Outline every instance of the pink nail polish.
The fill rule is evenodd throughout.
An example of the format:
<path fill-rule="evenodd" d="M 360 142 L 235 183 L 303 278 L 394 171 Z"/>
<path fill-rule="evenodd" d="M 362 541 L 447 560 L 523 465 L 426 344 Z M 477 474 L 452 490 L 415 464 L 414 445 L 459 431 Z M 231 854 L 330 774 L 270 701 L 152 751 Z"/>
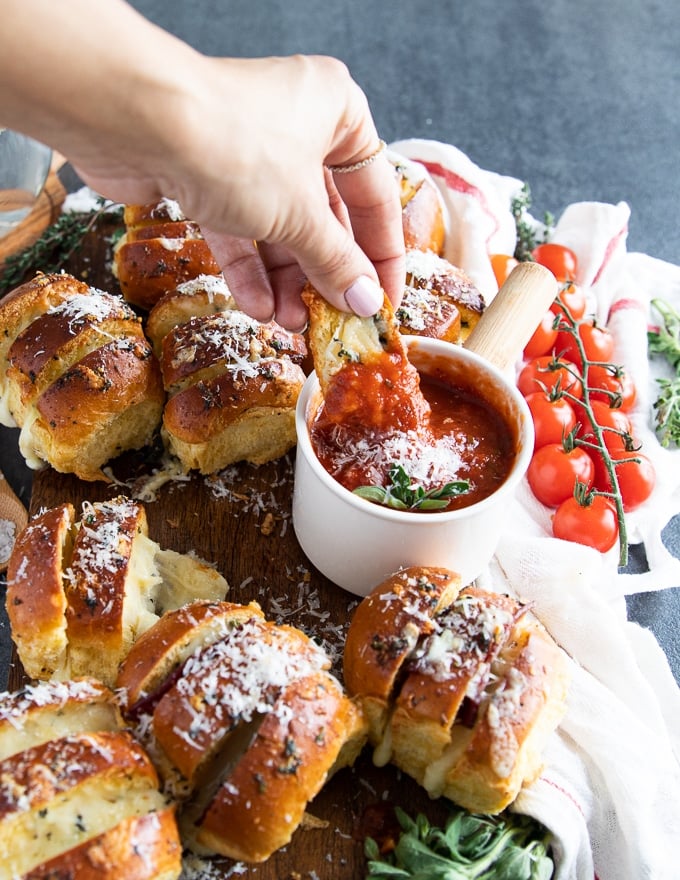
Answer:
<path fill-rule="evenodd" d="M 356 314 L 362 317 L 368 317 L 373 315 L 380 309 L 383 304 L 383 292 L 377 283 L 367 276 L 359 276 L 345 292 L 344 297 L 349 308 Z"/>

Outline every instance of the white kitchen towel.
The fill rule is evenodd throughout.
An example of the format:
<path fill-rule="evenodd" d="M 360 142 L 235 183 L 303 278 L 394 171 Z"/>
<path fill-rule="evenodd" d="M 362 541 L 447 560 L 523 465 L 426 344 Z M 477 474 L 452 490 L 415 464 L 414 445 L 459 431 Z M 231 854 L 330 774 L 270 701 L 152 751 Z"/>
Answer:
<path fill-rule="evenodd" d="M 570 205 L 558 220 L 551 239 L 574 249 L 579 261 L 578 282 L 587 292 L 590 311 L 609 326 L 617 340 L 614 360 L 629 369 L 639 391 L 633 418 L 636 435 L 656 467 L 657 484 L 650 500 L 627 518 L 631 541 L 644 544 L 650 571 L 640 575 L 620 572 L 618 547 L 603 555 L 590 548 L 555 539 L 551 534 L 549 510 L 537 502 L 524 481 L 494 558 L 479 582 L 490 589 L 512 592 L 532 604 L 533 610 L 570 657 L 573 675 L 566 715 L 548 750 L 543 775 L 521 793 L 514 807 L 543 821 L 555 833 L 558 880 L 675 880 L 680 874 L 675 850 L 680 829 L 680 694 L 664 654 L 652 634 L 626 619 L 625 595 L 680 586 L 680 562 L 665 548 L 660 534 L 670 518 L 680 511 L 680 451 L 662 449 L 654 434 L 652 409 L 656 376 L 664 374 L 665 366 L 648 358 L 646 333 L 652 297 L 660 296 L 680 307 L 680 267 L 626 250 L 629 205 L 586 202 Z M 521 190 L 521 181 L 479 168 L 456 147 L 434 141 L 406 140 L 390 144 L 391 151 L 423 164 L 439 188 L 449 216 L 445 256 L 470 274 L 490 302 L 497 289 L 488 258 L 491 253 L 513 253 L 516 232 L 510 206 L 512 197 Z"/>

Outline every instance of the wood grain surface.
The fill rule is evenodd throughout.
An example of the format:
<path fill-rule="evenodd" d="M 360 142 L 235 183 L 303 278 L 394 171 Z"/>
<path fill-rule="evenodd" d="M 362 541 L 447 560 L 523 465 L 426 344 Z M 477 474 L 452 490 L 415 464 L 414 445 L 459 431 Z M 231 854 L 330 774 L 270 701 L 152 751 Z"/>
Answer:
<path fill-rule="evenodd" d="M 164 548 L 194 553 L 215 564 L 230 584 L 228 599 L 237 602 L 258 601 L 268 619 L 301 627 L 327 647 L 334 660 L 334 670 L 339 677 L 344 634 L 358 599 L 334 585 L 312 568 L 296 541 L 291 520 L 294 452 L 277 461 L 257 468 L 242 462 L 212 477 L 193 476 L 188 480 L 168 482 L 157 491 L 155 500 L 145 502 L 150 536 Z M 227 861 L 216 863 L 214 877 L 256 877 L 271 880 L 302 878 L 360 878 L 365 876 L 363 837 L 382 823 L 388 805 L 399 804 L 413 814 L 420 809 L 436 822 L 446 813 L 444 803 L 430 801 L 424 791 L 393 768 L 374 768 L 368 748 L 354 767 L 340 771 L 308 807 L 313 820 L 298 829 L 291 843 L 265 863 L 247 867 Z M 159 449 L 126 455 L 112 464 L 115 483 L 90 483 L 46 469 L 35 474 L 30 515 L 69 500 L 79 509 L 82 503 L 135 493 L 158 464 Z M 102 290 L 120 292 L 110 271 L 111 241 L 120 220 L 101 220 L 65 269 Z M 15 656 L 10 675 L 10 688 L 19 687 L 25 680 Z"/>

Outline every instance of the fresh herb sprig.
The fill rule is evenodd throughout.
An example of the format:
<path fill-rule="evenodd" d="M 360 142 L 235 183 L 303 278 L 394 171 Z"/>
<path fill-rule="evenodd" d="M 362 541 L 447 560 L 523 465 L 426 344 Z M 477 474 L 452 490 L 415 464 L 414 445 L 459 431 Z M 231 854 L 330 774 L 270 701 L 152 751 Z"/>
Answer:
<path fill-rule="evenodd" d="M 375 840 L 367 838 L 365 842 L 365 852 L 368 862 L 366 880 L 394 880 L 398 878 L 414 880 L 548 880 L 553 876 L 554 864 L 549 854 L 550 833 L 530 817 L 509 813 L 493 816 L 483 816 L 456 809 L 452 811 L 443 828 L 432 825 L 422 813 L 414 821 L 399 807 L 395 811 L 402 830 L 392 852 L 383 855 Z"/>
<path fill-rule="evenodd" d="M 103 213 L 111 210 L 111 204 L 99 196 L 95 208 L 87 212 L 72 212 L 62 213 L 54 223 L 47 227 L 38 239 L 26 248 L 7 257 L 0 278 L 0 297 L 23 282 L 29 272 L 41 271 L 47 274 L 61 270 Z"/>
<path fill-rule="evenodd" d="M 531 205 L 531 195 L 528 183 L 524 183 L 523 187 L 517 195 L 511 199 L 511 212 L 515 221 L 516 233 L 516 245 L 514 256 L 518 261 L 529 261 L 533 259 L 532 252 L 540 242 L 538 237 L 536 224 L 528 219 L 528 212 Z M 554 217 L 549 211 L 544 214 L 544 231 L 540 241 L 548 241 L 554 224 Z"/>
<path fill-rule="evenodd" d="M 453 481 L 427 491 L 420 485 L 414 483 L 401 464 L 394 463 L 390 466 L 388 474 L 390 482 L 388 486 L 384 487 L 375 485 L 358 487 L 353 490 L 355 494 L 369 501 L 398 510 L 440 510 L 448 506 L 450 499 L 468 491 L 470 487 L 469 482 L 465 480 Z"/>
<path fill-rule="evenodd" d="M 656 412 L 656 421 L 657 431 L 661 445 L 666 448 L 671 445 L 680 446 L 680 312 L 663 299 L 657 298 L 651 300 L 651 305 L 662 319 L 662 325 L 647 330 L 649 353 L 661 355 L 667 360 L 676 375 L 670 378 L 658 378 L 657 383 L 659 390 L 658 396 L 653 405 Z"/>

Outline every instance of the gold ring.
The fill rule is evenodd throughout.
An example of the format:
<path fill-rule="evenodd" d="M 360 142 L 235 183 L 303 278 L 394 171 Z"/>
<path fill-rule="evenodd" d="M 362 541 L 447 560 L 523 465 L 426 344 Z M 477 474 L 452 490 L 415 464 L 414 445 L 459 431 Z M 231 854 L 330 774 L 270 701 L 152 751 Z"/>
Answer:
<path fill-rule="evenodd" d="M 352 164 L 344 165 L 327 165 L 328 170 L 334 174 L 342 174 L 351 173 L 362 169 L 370 165 L 386 150 L 387 146 L 386 142 L 380 138 L 379 144 L 375 151 L 365 158 Z"/>

